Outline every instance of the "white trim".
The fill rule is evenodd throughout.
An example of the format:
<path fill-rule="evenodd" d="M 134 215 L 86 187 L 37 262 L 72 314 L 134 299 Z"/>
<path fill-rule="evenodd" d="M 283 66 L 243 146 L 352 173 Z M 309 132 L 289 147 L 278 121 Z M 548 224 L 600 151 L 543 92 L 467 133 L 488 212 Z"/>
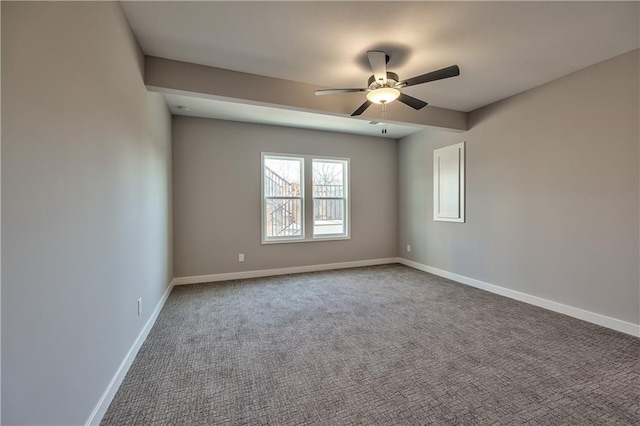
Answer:
<path fill-rule="evenodd" d="M 449 279 L 477 288 L 493 293 L 566 315 L 608 328 L 638 337 L 640 337 L 640 325 L 635 324 L 564 304 L 524 293 L 478 280 L 409 260 L 402 258 L 398 258 L 398 263 L 420 270 Z"/>
<path fill-rule="evenodd" d="M 262 152 L 261 156 L 261 238 L 262 244 L 274 244 L 288 242 L 298 242 L 305 241 L 306 237 L 305 233 L 306 229 L 305 221 L 306 217 L 305 196 L 306 191 L 305 176 L 306 156 L 302 155 L 273 153 L 267 152 Z M 275 199 L 291 199 L 300 200 L 301 222 L 301 236 L 271 237 L 266 237 L 265 218 L 265 203 L 268 198 Z M 298 160 L 300 164 L 300 197 L 269 197 L 265 196 L 265 160 L 268 157 L 272 159 L 286 160 L 290 161 L 294 160 Z"/>
<path fill-rule="evenodd" d="M 278 244 L 301 243 L 309 243 L 323 241 L 334 241 L 349 240 L 352 238 L 349 236 L 342 236 L 342 234 L 325 234 L 325 237 L 313 237 L 313 239 L 293 239 L 283 240 L 285 239 L 271 241 L 267 241 L 262 243 L 263 245 Z M 341 236 L 334 236 L 339 235 Z"/>
<path fill-rule="evenodd" d="M 398 258 L 387 258 L 366 260 L 335 263 L 311 265 L 294 267 L 249 271 L 215 274 L 207 275 L 182 277 L 174 278 L 174 285 L 184 285 L 200 283 L 204 283 L 251 278 L 290 274 L 350 268 L 378 265 L 397 263 L 399 262 Z"/>
<path fill-rule="evenodd" d="M 86 422 L 85 425 L 98 425 L 101 421 L 116 393 L 127 373 L 141 346 L 146 339 L 167 299 L 174 285 L 174 280 L 172 280 L 150 317 L 142 329 L 117 370 Z"/>
<path fill-rule="evenodd" d="M 311 181 L 310 190 L 311 198 L 310 211 L 314 213 L 314 203 L 316 199 L 320 200 L 325 199 L 333 199 L 330 197 L 313 197 L 313 165 L 314 161 L 323 162 L 331 162 L 343 164 L 343 197 L 332 198 L 344 201 L 344 232 L 339 234 L 315 234 L 315 221 L 314 214 L 311 215 L 312 219 L 310 228 L 311 241 L 324 241 L 346 239 L 352 238 L 350 233 L 351 225 L 351 196 L 350 192 L 351 158 L 321 157 L 315 156 L 311 156 L 310 161 L 311 164 L 310 169 Z"/>

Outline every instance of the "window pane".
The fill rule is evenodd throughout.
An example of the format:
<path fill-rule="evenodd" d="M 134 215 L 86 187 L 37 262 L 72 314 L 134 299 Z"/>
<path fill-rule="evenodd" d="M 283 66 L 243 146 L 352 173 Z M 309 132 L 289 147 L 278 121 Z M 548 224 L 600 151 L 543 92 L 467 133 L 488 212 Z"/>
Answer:
<path fill-rule="evenodd" d="M 264 171 L 265 196 L 269 197 L 273 196 L 278 197 L 296 197 L 301 195 L 301 179 L 302 159 L 286 159 L 265 157 L 264 164 L 265 164 Z"/>
<path fill-rule="evenodd" d="M 338 160 L 316 160 L 314 159 L 312 163 L 313 194 L 314 200 L 314 236 L 346 235 L 346 221 L 345 208 L 346 204 L 345 195 L 345 182 L 346 162 Z"/>
<path fill-rule="evenodd" d="M 302 224 L 301 199 L 268 199 L 265 203 L 265 233 L 267 238 L 276 238 L 298 236 L 302 236 Z"/>
<path fill-rule="evenodd" d="M 344 208 L 345 201 L 342 199 L 314 199 L 314 235 L 343 234 L 345 233 Z"/>
<path fill-rule="evenodd" d="M 344 163 L 340 161 L 333 161 L 313 160 L 313 197 L 344 197 Z"/>

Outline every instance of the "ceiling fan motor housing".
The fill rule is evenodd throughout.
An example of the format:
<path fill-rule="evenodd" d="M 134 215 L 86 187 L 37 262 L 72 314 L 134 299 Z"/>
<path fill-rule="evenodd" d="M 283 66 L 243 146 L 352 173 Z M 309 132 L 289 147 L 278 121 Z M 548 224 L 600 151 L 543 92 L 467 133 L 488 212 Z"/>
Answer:
<path fill-rule="evenodd" d="M 386 87 L 390 87 L 395 88 L 399 81 L 399 76 L 395 73 L 391 72 L 387 72 L 387 80 L 386 84 L 379 83 L 376 79 L 374 75 L 370 76 L 368 80 L 368 89 L 373 90 Z"/>

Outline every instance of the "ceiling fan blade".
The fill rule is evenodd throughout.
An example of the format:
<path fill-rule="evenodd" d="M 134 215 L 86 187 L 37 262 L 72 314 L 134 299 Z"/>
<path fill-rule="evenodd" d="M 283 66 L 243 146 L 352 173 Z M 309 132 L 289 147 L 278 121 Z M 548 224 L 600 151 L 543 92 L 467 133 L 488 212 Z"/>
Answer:
<path fill-rule="evenodd" d="M 421 109 L 427 105 L 427 103 L 421 100 L 405 94 L 401 93 L 399 96 L 398 100 L 403 103 L 417 110 Z"/>
<path fill-rule="evenodd" d="M 381 51 L 368 51 L 367 54 L 376 82 L 383 84 L 387 83 L 386 53 Z"/>
<path fill-rule="evenodd" d="M 324 95 L 338 94 L 345 93 L 365 92 L 369 89 L 359 88 L 347 88 L 345 89 L 332 89 L 316 90 L 315 93 L 317 96 Z"/>
<path fill-rule="evenodd" d="M 350 115 L 353 116 L 357 116 L 362 114 L 372 103 L 371 101 L 367 100 L 355 111 Z"/>
<path fill-rule="evenodd" d="M 448 78 L 458 76 L 460 73 L 459 67 L 457 65 L 453 65 L 442 69 L 418 76 L 408 79 L 400 83 L 405 87 L 421 84 L 429 82 Z"/>

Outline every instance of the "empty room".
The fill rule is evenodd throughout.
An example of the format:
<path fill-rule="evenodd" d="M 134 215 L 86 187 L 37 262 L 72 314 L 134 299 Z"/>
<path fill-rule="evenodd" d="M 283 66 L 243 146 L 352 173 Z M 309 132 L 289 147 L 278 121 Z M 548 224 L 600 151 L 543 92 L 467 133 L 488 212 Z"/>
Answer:
<path fill-rule="evenodd" d="M 1 425 L 640 425 L 640 2 L 629 2 L 171 1 L 1 1 Z"/>

